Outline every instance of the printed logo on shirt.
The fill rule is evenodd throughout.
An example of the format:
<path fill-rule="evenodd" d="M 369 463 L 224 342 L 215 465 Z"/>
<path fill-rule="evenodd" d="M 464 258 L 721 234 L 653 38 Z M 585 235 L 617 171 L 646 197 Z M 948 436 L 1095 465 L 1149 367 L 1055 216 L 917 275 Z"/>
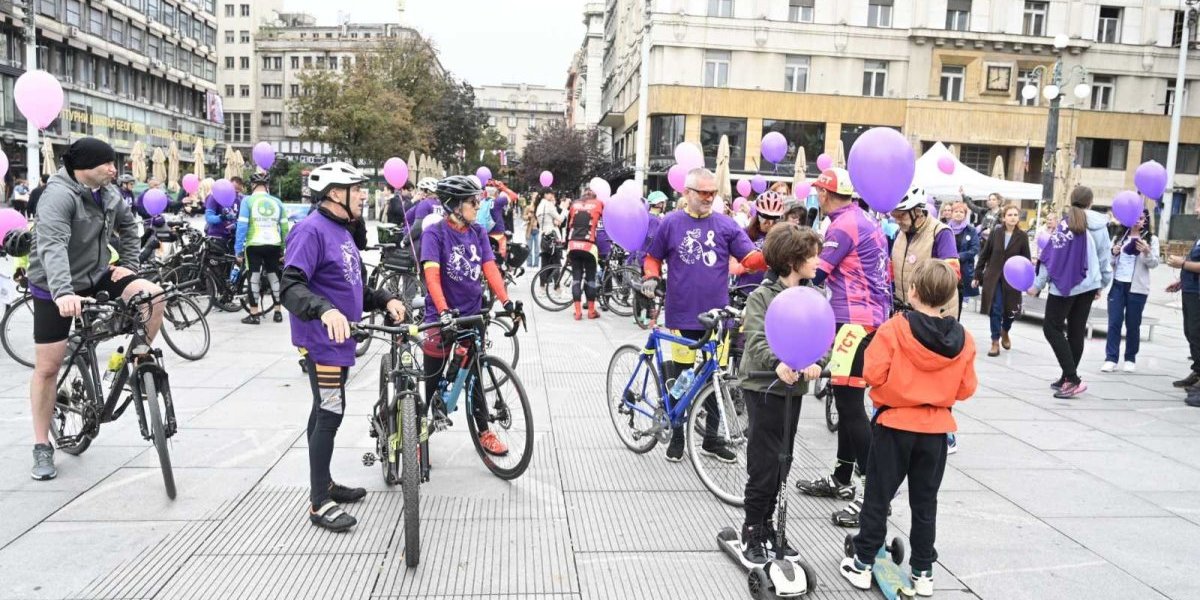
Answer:
<path fill-rule="evenodd" d="M 481 271 L 481 258 L 478 247 L 473 244 L 468 247 L 460 244 L 452 246 L 450 259 L 445 271 L 446 275 L 451 279 L 458 282 L 479 280 Z"/>
<path fill-rule="evenodd" d="M 357 249 L 354 245 L 353 241 L 347 241 L 342 244 L 340 248 L 342 261 L 343 276 L 346 281 L 353 285 L 359 285 L 361 282 L 361 266 L 359 260 L 359 255 Z"/>
<path fill-rule="evenodd" d="M 258 202 L 255 207 L 257 213 L 260 217 L 269 218 L 278 216 L 278 211 L 276 205 L 272 202 Z"/>
<path fill-rule="evenodd" d="M 701 230 L 698 228 L 687 231 L 679 247 L 679 255 L 681 260 L 686 264 L 690 265 L 695 264 L 703 258 L 707 261 L 702 243 L 700 242 Z"/>

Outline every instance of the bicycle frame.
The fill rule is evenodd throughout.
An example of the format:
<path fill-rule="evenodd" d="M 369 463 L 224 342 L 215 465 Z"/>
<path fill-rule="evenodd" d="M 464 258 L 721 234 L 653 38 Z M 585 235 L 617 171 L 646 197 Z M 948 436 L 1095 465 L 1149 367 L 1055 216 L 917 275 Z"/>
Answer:
<path fill-rule="evenodd" d="M 664 403 L 663 408 L 672 428 L 682 425 L 688 409 L 703 387 L 720 368 L 716 358 L 718 347 L 715 339 L 711 339 L 697 350 L 704 359 L 695 361 L 693 368 L 699 367 L 691 386 L 677 401 L 671 397 L 667 383 L 660 377 L 658 383 L 660 387 L 658 391 Z M 660 329 L 655 329 L 651 333 L 643 349 L 643 356 L 654 355 L 654 366 L 659 374 L 663 373 L 664 362 L 661 342 L 669 342 L 686 346 L 692 345 L 696 341 L 664 332 Z M 658 416 L 624 399 L 622 400 L 627 407 L 657 421 Z M 624 389 L 629 390 L 646 363 L 640 360 Z M 644 388 L 641 397 L 646 397 Z"/>

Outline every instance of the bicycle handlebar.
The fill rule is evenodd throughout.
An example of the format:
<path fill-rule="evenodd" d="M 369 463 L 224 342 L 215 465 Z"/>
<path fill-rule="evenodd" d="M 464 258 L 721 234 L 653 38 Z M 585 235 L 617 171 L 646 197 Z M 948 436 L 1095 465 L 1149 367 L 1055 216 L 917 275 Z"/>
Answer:
<path fill-rule="evenodd" d="M 727 306 L 724 308 L 711 310 L 701 314 L 697 317 L 700 322 L 705 328 L 705 334 L 698 340 L 694 343 L 687 346 L 689 350 L 698 350 L 706 344 L 725 320 L 741 318 L 742 311 L 732 306 Z"/>

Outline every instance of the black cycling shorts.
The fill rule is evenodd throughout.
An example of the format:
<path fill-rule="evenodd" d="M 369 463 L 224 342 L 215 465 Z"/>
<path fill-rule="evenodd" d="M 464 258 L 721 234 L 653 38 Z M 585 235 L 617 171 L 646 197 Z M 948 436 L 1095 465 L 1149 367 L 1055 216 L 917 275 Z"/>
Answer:
<path fill-rule="evenodd" d="M 65 341 L 69 336 L 73 319 L 61 316 L 57 304 L 52 301 L 33 298 L 34 320 L 34 340 L 36 344 L 47 344 Z M 107 293 L 111 299 L 120 297 L 131 283 L 139 278 L 135 273 L 114 283 L 107 273 L 102 281 L 95 286 L 76 293 L 80 296 L 87 298 L 93 298 L 102 291 Z"/>
<path fill-rule="evenodd" d="M 249 246 L 245 248 L 249 272 L 252 273 L 257 272 L 261 269 L 264 273 L 281 273 L 281 267 L 280 262 L 282 255 L 282 250 L 280 246 L 262 245 L 264 246 Z"/>

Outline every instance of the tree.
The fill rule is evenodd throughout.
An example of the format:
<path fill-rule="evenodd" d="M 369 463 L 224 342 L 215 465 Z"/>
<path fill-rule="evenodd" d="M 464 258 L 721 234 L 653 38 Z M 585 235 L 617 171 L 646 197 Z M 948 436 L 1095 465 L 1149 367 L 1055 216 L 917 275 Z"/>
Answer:
<path fill-rule="evenodd" d="M 438 115 L 433 122 L 433 156 L 444 163 L 450 164 L 458 162 L 458 150 L 464 148 L 468 159 L 466 164 L 471 164 L 470 157 L 478 157 L 479 149 L 490 150 L 497 147 L 482 140 L 487 124 L 487 115 L 476 106 L 473 88 L 469 83 L 450 80 L 440 99 Z"/>
<path fill-rule="evenodd" d="M 541 172 L 546 169 L 554 174 L 554 187 L 561 190 L 576 190 L 602 170 L 603 166 L 611 161 L 603 150 L 597 129 L 577 130 L 560 121 L 555 121 L 533 130 L 522 155 L 517 177 L 525 184 L 536 186 Z"/>

